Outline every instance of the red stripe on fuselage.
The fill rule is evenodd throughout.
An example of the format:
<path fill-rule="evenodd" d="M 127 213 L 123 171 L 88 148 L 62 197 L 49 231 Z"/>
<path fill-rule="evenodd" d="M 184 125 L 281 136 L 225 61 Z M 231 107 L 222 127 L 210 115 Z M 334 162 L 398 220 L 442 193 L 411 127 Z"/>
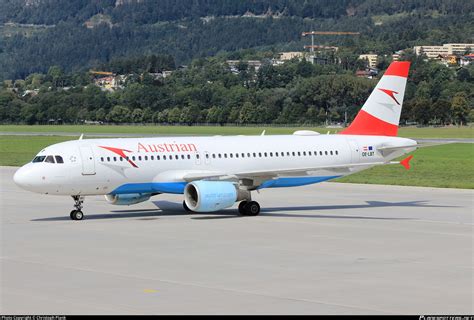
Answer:
<path fill-rule="evenodd" d="M 363 110 L 360 110 L 356 117 L 349 127 L 344 130 L 340 132 L 340 134 L 357 135 L 370 135 L 393 136 L 397 136 L 398 126 L 391 124 L 373 116 Z"/>

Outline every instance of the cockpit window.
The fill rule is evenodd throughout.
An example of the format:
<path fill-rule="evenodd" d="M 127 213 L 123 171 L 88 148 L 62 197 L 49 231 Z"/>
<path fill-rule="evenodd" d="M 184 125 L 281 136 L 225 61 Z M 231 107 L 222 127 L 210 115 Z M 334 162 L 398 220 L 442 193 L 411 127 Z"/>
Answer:
<path fill-rule="evenodd" d="M 63 158 L 60 156 L 56 155 L 55 157 L 56 161 L 56 163 L 64 163 Z"/>
<path fill-rule="evenodd" d="M 36 156 L 32 161 L 33 163 L 42 162 L 45 160 L 46 156 Z"/>
<path fill-rule="evenodd" d="M 47 156 L 45 160 L 46 163 L 55 163 L 54 158 L 54 157 L 50 155 L 51 156 Z"/>

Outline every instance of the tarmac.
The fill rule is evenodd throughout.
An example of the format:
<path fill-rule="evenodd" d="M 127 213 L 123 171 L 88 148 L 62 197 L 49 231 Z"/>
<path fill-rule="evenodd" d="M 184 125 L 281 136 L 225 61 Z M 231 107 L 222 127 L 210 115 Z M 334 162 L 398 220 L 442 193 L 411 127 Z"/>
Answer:
<path fill-rule="evenodd" d="M 473 242 L 474 190 L 468 190 L 330 183 L 294 188 L 264 190 L 253 195 L 263 208 L 258 217 L 240 217 L 234 208 L 211 214 L 187 214 L 181 207 L 182 196 L 173 195 L 157 195 L 150 201 L 128 207 L 113 206 L 106 203 L 103 197 L 86 197 L 83 221 L 71 221 L 69 215 L 73 202 L 71 198 L 36 194 L 21 190 L 12 181 L 14 167 L 0 167 L 1 178 L 0 203 L 1 240 L 0 247 L 0 314 L 426 314 L 474 314 L 473 283 L 474 265 Z"/>

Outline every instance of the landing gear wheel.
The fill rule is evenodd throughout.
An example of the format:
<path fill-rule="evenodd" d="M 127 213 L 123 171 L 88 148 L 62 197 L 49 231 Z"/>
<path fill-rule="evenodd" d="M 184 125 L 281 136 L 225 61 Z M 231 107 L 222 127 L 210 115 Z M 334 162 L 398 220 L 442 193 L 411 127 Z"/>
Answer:
<path fill-rule="evenodd" d="M 183 199 L 183 207 L 186 212 L 192 212 L 192 211 L 187 205 L 185 201 Z"/>
<path fill-rule="evenodd" d="M 82 212 L 83 211 L 77 210 L 76 210 L 73 216 L 74 216 L 74 220 L 82 220 L 84 216 Z"/>
<path fill-rule="evenodd" d="M 244 207 L 244 215 L 251 216 L 257 216 L 260 212 L 260 205 L 255 201 L 249 201 Z"/>
<path fill-rule="evenodd" d="M 81 210 L 83 207 L 84 197 L 78 196 L 80 195 L 78 195 L 72 196 L 72 197 L 75 203 L 74 205 L 75 209 L 70 212 L 70 218 L 73 220 L 82 220 L 84 216 Z"/>
<path fill-rule="evenodd" d="M 77 210 L 72 210 L 70 214 L 70 218 L 73 220 L 82 220 L 84 216 L 82 212 L 83 211 Z"/>
<path fill-rule="evenodd" d="M 243 201 L 239 203 L 238 210 L 241 215 L 245 215 L 245 207 L 248 203 L 248 201 Z"/>

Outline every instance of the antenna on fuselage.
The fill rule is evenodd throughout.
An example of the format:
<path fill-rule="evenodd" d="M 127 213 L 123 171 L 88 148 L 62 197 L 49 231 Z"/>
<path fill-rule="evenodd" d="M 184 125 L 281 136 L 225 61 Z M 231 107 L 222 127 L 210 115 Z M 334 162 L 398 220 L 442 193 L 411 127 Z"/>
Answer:
<path fill-rule="evenodd" d="M 84 135 L 85 134 L 81 134 L 81 135 L 78 140 L 82 140 Z"/>
<path fill-rule="evenodd" d="M 264 136 L 266 131 L 267 130 L 263 130 L 263 133 L 262 131 L 261 136 Z"/>

